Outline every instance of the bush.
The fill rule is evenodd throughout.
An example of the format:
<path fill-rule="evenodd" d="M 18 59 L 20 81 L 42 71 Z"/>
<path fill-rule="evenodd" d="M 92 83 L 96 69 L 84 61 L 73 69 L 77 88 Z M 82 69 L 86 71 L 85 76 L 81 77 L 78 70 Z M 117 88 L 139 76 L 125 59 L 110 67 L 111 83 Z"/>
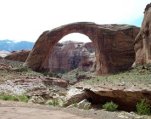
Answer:
<path fill-rule="evenodd" d="M 4 94 L 0 94 L 0 100 L 11 101 L 15 101 L 28 102 L 28 100 L 29 100 L 27 96 L 23 95 L 12 95 Z"/>
<path fill-rule="evenodd" d="M 23 95 L 19 95 L 15 97 L 19 100 L 18 101 L 24 102 L 28 102 L 29 98 L 27 96 Z"/>
<path fill-rule="evenodd" d="M 58 106 L 59 104 L 58 100 L 57 99 L 53 99 L 49 101 L 48 104 L 54 106 Z"/>
<path fill-rule="evenodd" d="M 8 101 L 9 100 L 14 101 L 18 101 L 16 97 L 11 95 L 1 94 L 0 96 L 0 100 L 3 100 Z"/>
<path fill-rule="evenodd" d="M 116 111 L 118 107 L 118 105 L 111 101 L 112 102 L 106 102 L 102 107 L 102 108 L 107 110 L 108 111 Z"/>
<path fill-rule="evenodd" d="M 147 100 L 143 99 L 141 101 L 137 103 L 136 108 L 137 113 L 141 115 L 150 115 L 151 114 L 151 110 L 150 105 L 145 101 Z"/>

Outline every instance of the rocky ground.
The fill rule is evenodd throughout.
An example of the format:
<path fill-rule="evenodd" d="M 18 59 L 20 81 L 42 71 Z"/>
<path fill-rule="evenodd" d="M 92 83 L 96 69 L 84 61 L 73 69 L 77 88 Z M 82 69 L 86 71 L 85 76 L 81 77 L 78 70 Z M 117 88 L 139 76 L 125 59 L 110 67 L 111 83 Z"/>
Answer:
<path fill-rule="evenodd" d="M 138 98 L 139 99 L 146 97 L 150 102 L 151 96 L 151 78 L 150 69 L 146 67 L 146 68 L 139 67 L 138 69 L 134 69 L 130 71 L 118 74 L 105 76 L 94 76 L 94 74 L 89 72 L 83 72 L 77 69 L 62 75 L 51 77 L 49 73 L 43 73 L 43 74 L 32 71 L 27 68 L 22 66 L 22 63 L 18 62 L 14 62 L 2 59 L 0 65 L 0 99 L 6 100 L 23 101 L 27 103 L 21 103 L 4 101 L 0 101 L 0 118 L 5 119 L 13 118 L 11 119 L 23 118 L 35 119 L 42 118 L 47 118 L 51 115 L 50 119 L 54 115 L 53 119 L 73 118 L 74 119 L 114 119 L 150 119 L 150 116 L 141 116 L 134 113 L 136 110 L 133 109 L 133 107 L 129 108 L 121 107 L 119 101 L 123 100 L 125 101 L 121 103 L 128 105 L 125 107 L 130 107 L 131 104 L 135 105 L 131 100 L 136 102 Z M 119 106 L 118 111 L 113 112 L 109 112 L 101 109 L 101 104 L 104 99 L 108 101 L 115 101 Z M 27 98 L 24 99 L 19 97 L 10 97 L 10 95 L 16 96 L 17 95 L 23 95 Z M 125 112 L 126 109 L 130 109 L 129 112 Z M 23 117 L 16 116 L 18 114 Z M 97 103 L 94 106 L 93 102 Z M 100 98 L 102 100 L 96 100 Z M 41 105 L 34 105 L 39 104 Z"/>

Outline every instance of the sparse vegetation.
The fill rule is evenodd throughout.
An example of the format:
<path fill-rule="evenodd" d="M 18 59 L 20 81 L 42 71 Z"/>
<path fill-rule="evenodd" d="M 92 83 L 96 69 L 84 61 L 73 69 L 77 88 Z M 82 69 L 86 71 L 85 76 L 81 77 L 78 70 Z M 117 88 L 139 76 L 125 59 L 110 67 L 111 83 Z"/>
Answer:
<path fill-rule="evenodd" d="M 15 101 L 28 102 L 29 98 L 27 96 L 23 95 L 12 95 L 4 94 L 0 94 L 0 100 L 11 101 Z"/>
<path fill-rule="evenodd" d="M 19 72 L 26 72 L 30 70 L 29 68 L 25 67 L 22 67 L 14 69 L 14 71 Z"/>
<path fill-rule="evenodd" d="M 61 77 L 60 73 L 48 72 L 44 72 L 42 73 L 44 76 L 51 77 L 61 78 Z"/>
<path fill-rule="evenodd" d="M 81 76 L 80 80 L 81 79 L 80 81 L 89 79 L 95 75 L 91 72 L 87 72 L 82 70 L 78 68 L 73 70 L 72 70 L 62 75 L 62 78 L 68 80 L 70 83 L 77 82 L 79 76 L 80 78 Z"/>
<path fill-rule="evenodd" d="M 142 99 L 141 101 L 137 103 L 136 108 L 137 113 L 141 115 L 150 115 L 151 113 L 151 107 L 147 102 L 145 99 Z"/>
<path fill-rule="evenodd" d="M 151 73 L 149 72 L 151 72 L 147 67 L 147 69 L 142 67 L 138 67 L 134 69 L 133 69 L 123 72 L 122 72 L 115 74 L 103 76 L 94 76 L 94 78 L 90 80 L 85 80 L 83 83 L 94 85 L 100 84 L 109 85 L 110 85 L 110 84 L 114 86 L 114 85 L 116 86 L 117 84 L 121 84 L 125 86 L 141 85 L 142 85 L 142 87 L 146 86 L 150 86 L 148 85 L 151 84 Z"/>
<path fill-rule="evenodd" d="M 112 102 L 107 102 L 101 107 L 104 109 L 108 111 L 116 111 L 118 107 L 118 105 L 111 101 Z"/>
<path fill-rule="evenodd" d="M 58 99 L 51 99 L 53 100 L 49 100 L 48 105 L 57 106 L 59 105 L 59 103 Z"/>

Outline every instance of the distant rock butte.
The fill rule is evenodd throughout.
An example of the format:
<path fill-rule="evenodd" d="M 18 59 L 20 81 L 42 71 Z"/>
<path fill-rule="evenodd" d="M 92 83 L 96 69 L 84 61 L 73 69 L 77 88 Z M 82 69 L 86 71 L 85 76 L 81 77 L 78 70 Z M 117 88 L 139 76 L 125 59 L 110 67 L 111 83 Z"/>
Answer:
<path fill-rule="evenodd" d="M 8 60 L 18 61 L 25 62 L 30 52 L 29 50 L 23 50 L 19 51 L 15 51 L 11 52 L 12 53 L 8 55 L 4 58 Z"/>
<path fill-rule="evenodd" d="M 122 25 L 118 25 L 114 24 L 110 25 L 98 25 L 94 23 L 82 22 L 77 22 L 79 23 L 74 23 L 62 26 L 54 29 L 50 31 L 45 31 L 38 39 L 28 57 L 25 63 L 25 65 L 26 65 L 36 71 L 40 71 L 49 70 L 47 65 L 49 64 L 49 59 L 54 47 L 57 43 L 62 38 L 66 35 L 75 32 L 81 33 L 89 37 L 92 41 L 94 45 L 95 49 L 96 57 L 96 72 L 99 74 L 106 74 L 128 69 L 132 64 L 134 61 L 134 52 L 133 43 L 135 38 L 139 31 L 139 28 L 135 27 L 136 26 Z"/>
<path fill-rule="evenodd" d="M 141 28 L 135 40 L 135 45 L 134 47 L 136 55 L 135 57 L 136 57 L 135 61 L 133 65 L 133 67 L 137 66 L 138 65 L 142 65 L 151 64 L 151 3 L 147 5 L 144 12 L 144 17 Z"/>

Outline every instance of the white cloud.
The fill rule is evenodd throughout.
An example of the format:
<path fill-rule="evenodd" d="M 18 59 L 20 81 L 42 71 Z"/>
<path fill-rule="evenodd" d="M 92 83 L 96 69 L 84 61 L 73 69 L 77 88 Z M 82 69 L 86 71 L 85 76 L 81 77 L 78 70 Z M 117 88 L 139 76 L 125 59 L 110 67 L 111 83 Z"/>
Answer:
<path fill-rule="evenodd" d="M 146 4 L 150 3 L 150 0 L 0 0 L 0 39 L 7 39 L 5 38 L 16 40 L 30 40 L 35 41 L 43 31 L 52 29 L 53 28 L 66 24 L 74 22 L 82 21 L 86 21 L 95 22 L 99 24 L 122 23 L 126 24 L 142 16 L 143 16 L 144 9 L 146 5 Z"/>

